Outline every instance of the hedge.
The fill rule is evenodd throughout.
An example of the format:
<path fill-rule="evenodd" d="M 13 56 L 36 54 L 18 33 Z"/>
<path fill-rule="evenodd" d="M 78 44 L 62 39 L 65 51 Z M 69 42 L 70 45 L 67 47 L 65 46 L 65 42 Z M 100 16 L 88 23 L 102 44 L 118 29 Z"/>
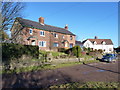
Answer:
<path fill-rule="evenodd" d="M 15 59 L 17 59 L 21 57 L 23 55 L 31 56 L 33 58 L 38 58 L 39 56 L 39 47 L 38 46 L 26 45 L 17 44 L 11 43 L 2 43 L 2 60 L 3 62 L 7 60 L 8 61 Z"/>

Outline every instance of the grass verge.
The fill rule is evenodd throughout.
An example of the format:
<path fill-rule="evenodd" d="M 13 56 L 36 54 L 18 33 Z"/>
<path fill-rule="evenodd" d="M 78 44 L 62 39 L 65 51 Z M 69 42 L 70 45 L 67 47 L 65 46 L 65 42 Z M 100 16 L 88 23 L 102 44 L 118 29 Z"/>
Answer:
<path fill-rule="evenodd" d="M 119 83 L 117 82 L 87 82 L 83 84 L 79 83 L 70 83 L 58 85 L 51 86 L 49 87 L 53 89 L 54 88 L 60 89 L 58 88 L 72 88 L 73 90 L 77 88 L 96 88 L 97 90 L 102 88 L 106 88 L 107 89 L 108 88 L 108 90 L 109 90 L 109 88 L 115 88 L 120 88 L 120 87 L 118 87 Z"/>
<path fill-rule="evenodd" d="M 47 69 L 51 70 L 49 69 L 55 69 L 65 67 L 72 66 L 80 64 L 83 64 L 83 61 L 79 62 L 70 62 L 58 64 L 45 64 L 38 66 L 30 66 L 21 68 L 14 70 L 9 70 L 0 72 L 1 73 L 15 73 L 26 72 L 38 70 L 49 70 Z M 92 60 L 88 61 L 84 61 L 85 64 L 91 63 L 100 62 L 97 60 Z"/>

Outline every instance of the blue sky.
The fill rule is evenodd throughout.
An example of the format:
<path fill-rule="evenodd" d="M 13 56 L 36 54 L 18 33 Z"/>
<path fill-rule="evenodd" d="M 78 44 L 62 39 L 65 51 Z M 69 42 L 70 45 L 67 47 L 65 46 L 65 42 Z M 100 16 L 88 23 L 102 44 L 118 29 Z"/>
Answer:
<path fill-rule="evenodd" d="M 69 29 L 70 31 L 77 35 L 77 40 L 81 40 L 89 38 L 94 38 L 94 36 L 98 36 L 99 39 L 112 39 L 113 42 L 115 47 L 119 46 L 118 45 L 118 3 L 116 2 L 26 2 L 26 7 L 23 12 L 24 16 L 25 19 L 29 19 L 38 22 L 38 18 L 41 16 L 45 18 L 45 22 L 46 24 L 55 26 L 60 27 L 64 27 L 66 23 L 67 25 L 68 23 Z"/>

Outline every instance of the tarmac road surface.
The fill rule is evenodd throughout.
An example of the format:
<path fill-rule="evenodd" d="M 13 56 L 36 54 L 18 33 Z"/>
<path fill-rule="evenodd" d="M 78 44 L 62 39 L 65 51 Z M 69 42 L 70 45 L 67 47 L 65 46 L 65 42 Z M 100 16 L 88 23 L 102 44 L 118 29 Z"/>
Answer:
<path fill-rule="evenodd" d="M 107 63 L 103 62 L 97 63 L 88 64 L 78 65 L 67 67 L 65 67 L 53 70 L 42 70 L 30 72 L 26 72 L 18 74 L 4 74 L 2 77 L 2 87 L 5 88 L 23 87 L 26 88 L 44 88 L 48 87 L 52 85 L 56 85 L 65 83 L 78 82 L 83 83 L 89 81 L 95 81 L 112 82 L 118 82 L 118 75 L 120 75 L 120 72 L 118 70 L 118 62 L 120 62 L 120 61 L 116 61 L 115 63 Z"/>

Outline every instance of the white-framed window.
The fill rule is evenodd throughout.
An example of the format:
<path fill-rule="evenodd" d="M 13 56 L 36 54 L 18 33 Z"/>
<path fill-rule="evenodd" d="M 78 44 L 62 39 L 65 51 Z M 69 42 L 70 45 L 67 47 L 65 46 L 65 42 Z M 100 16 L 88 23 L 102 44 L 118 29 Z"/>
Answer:
<path fill-rule="evenodd" d="M 94 45 L 98 44 L 96 43 L 98 42 L 94 41 Z"/>
<path fill-rule="evenodd" d="M 45 36 L 45 32 L 44 31 L 40 31 L 40 36 Z"/>
<path fill-rule="evenodd" d="M 46 47 L 46 41 L 39 41 L 39 47 Z"/>
<path fill-rule="evenodd" d="M 32 28 L 31 30 L 30 28 L 29 33 L 32 34 L 33 32 Z"/>
<path fill-rule="evenodd" d="M 54 34 L 54 37 L 57 38 L 58 38 L 58 36 L 55 32 Z"/>
<path fill-rule="evenodd" d="M 112 48 L 109 48 L 109 51 L 112 51 Z"/>
<path fill-rule="evenodd" d="M 64 35 L 63 34 L 62 39 L 64 39 Z"/>
<path fill-rule="evenodd" d="M 72 48 L 73 46 L 72 42 L 69 47 Z"/>
<path fill-rule="evenodd" d="M 104 41 L 101 43 L 104 45 L 107 43 Z"/>
<path fill-rule="evenodd" d="M 53 43 L 54 48 L 55 47 L 58 47 L 58 43 Z"/>
<path fill-rule="evenodd" d="M 72 38 L 74 37 L 70 36 L 70 40 L 74 39 Z"/>

